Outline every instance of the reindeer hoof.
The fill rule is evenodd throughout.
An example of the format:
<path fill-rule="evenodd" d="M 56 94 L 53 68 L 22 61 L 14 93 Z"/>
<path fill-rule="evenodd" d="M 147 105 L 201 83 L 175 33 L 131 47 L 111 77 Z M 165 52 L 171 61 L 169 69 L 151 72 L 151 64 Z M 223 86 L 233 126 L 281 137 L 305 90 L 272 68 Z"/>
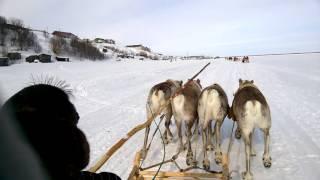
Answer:
<path fill-rule="evenodd" d="M 215 160 L 216 164 L 220 165 L 222 162 L 222 152 L 215 152 Z"/>
<path fill-rule="evenodd" d="M 241 130 L 238 128 L 237 128 L 235 133 L 235 137 L 236 139 L 240 139 L 241 137 Z"/>
<path fill-rule="evenodd" d="M 256 156 L 256 152 L 253 150 L 251 150 L 251 154 L 249 155 L 253 156 Z"/>
<path fill-rule="evenodd" d="M 167 137 L 166 136 L 163 140 L 163 143 L 166 145 L 170 144 L 169 143 L 169 141 Z"/>
<path fill-rule="evenodd" d="M 251 172 L 243 172 L 242 175 L 242 179 L 245 180 L 253 180 L 253 176 Z"/>
<path fill-rule="evenodd" d="M 192 151 L 188 151 L 187 156 L 187 157 L 191 157 L 192 159 L 193 155 L 193 152 Z"/>
<path fill-rule="evenodd" d="M 208 151 L 213 151 L 214 150 L 214 146 L 210 144 L 209 144 L 206 149 Z"/>
<path fill-rule="evenodd" d="M 270 168 L 272 164 L 272 160 L 270 156 L 264 156 L 263 159 L 263 163 L 266 168 Z"/>
<path fill-rule="evenodd" d="M 210 161 L 208 159 L 204 159 L 206 160 L 203 160 L 203 168 L 206 170 L 210 170 Z"/>
<path fill-rule="evenodd" d="M 193 164 L 193 158 L 187 157 L 186 162 L 187 165 L 190 166 Z"/>
<path fill-rule="evenodd" d="M 189 166 L 193 164 L 193 152 L 192 151 L 188 151 L 186 159 L 186 164 Z"/>

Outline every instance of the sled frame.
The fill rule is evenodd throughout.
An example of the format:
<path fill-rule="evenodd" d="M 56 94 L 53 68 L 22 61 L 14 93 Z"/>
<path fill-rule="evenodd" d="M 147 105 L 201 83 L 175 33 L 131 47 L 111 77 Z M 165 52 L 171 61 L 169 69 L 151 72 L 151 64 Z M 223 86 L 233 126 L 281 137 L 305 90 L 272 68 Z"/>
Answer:
<path fill-rule="evenodd" d="M 178 154 L 172 157 L 172 158 L 160 163 L 155 164 L 145 168 L 139 168 L 140 165 L 142 161 L 141 156 L 141 151 L 138 151 L 135 156 L 134 162 L 133 163 L 134 165 L 130 174 L 128 178 L 130 180 L 147 180 L 155 178 L 156 179 L 181 179 L 185 180 L 192 179 L 217 179 L 226 180 L 230 179 L 230 175 L 228 165 L 228 158 L 225 154 L 223 157 L 222 164 L 222 171 L 204 171 L 203 173 L 195 172 L 187 172 L 194 169 L 202 169 L 197 166 L 191 166 L 185 169 L 181 169 L 175 160 L 175 158 Z M 165 164 L 167 163 L 174 163 L 178 170 L 179 171 L 159 171 L 159 172 L 148 170 L 155 167 L 160 166 L 160 164 Z"/>

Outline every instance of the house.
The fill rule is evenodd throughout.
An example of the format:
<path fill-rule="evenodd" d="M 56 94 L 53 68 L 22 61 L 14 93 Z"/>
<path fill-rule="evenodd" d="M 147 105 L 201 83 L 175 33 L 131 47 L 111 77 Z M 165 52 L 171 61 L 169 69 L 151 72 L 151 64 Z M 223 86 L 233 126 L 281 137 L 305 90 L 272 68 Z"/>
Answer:
<path fill-rule="evenodd" d="M 75 39 L 79 39 L 77 36 L 69 32 L 55 31 L 52 33 L 52 35 L 64 38 Z"/>
<path fill-rule="evenodd" d="M 37 59 L 38 60 L 39 60 L 39 56 L 37 55 L 31 55 L 26 58 L 26 62 L 32 63 L 33 62 Z"/>
<path fill-rule="evenodd" d="M 111 39 L 105 39 L 105 43 L 111 44 L 115 44 L 115 40 Z"/>
<path fill-rule="evenodd" d="M 151 52 L 151 49 L 140 44 L 138 45 L 128 45 L 125 47 L 135 49 L 137 50 L 141 50 L 144 51 Z"/>
<path fill-rule="evenodd" d="M 99 38 L 95 38 L 94 41 L 96 43 L 102 43 L 115 44 L 115 41 L 112 39 L 107 39 Z"/>
<path fill-rule="evenodd" d="M 0 66 L 9 66 L 9 58 L 7 57 L 0 57 Z"/>
<path fill-rule="evenodd" d="M 50 63 L 51 61 L 51 55 L 45 54 L 40 54 L 39 57 L 39 61 L 43 63 Z"/>
<path fill-rule="evenodd" d="M 7 55 L 7 57 L 11 60 L 20 60 L 21 58 L 21 53 L 15 52 L 9 52 Z"/>

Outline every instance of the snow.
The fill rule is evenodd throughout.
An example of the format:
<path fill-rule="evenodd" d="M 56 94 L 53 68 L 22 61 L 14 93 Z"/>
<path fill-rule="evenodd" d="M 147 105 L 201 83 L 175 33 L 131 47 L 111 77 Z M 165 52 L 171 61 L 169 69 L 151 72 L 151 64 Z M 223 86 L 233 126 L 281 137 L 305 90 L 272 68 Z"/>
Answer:
<path fill-rule="evenodd" d="M 211 60 L 212 64 L 199 76 L 203 87 L 216 83 L 220 84 L 227 93 L 230 105 L 233 98 L 232 94 L 238 88 L 238 78 L 254 80 L 266 97 L 271 109 L 272 120 L 271 137 L 271 147 L 272 167 L 268 169 L 264 168 L 262 163 L 263 145 L 263 136 L 259 130 L 255 130 L 254 145 L 258 156 L 252 158 L 252 171 L 255 179 L 263 180 L 272 179 L 319 179 L 320 175 L 320 117 L 320 55 L 314 54 L 304 55 L 271 56 L 251 58 L 251 63 L 245 64 L 220 60 Z M 91 147 L 91 159 L 89 167 L 93 165 L 105 151 L 121 138 L 126 137 L 126 133 L 134 127 L 146 120 L 145 105 L 149 89 L 155 84 L 169 78 L 181 80 L 185 80 L 193 75 L 205 65 L 210 60 L 196 61 L 146 61 L 124 60 L 120 62 L 113 60 L 99 62 L 83 61 L 76 61 L 68 63 L 60 62 L 45 64 L 39 63 L 35 64 L 23 63 L 0 68 L 0 86 L 3 101 L 7 99 L 16 92 L 27 85 L 31 80 L 31 76 L 51 75 L 70 82 L 75 97 L 71 98 L 81 117 L 79 125 L 86 135 Z M 144 132 L 140 131 L 132 138 L 102 167 L 101 171 L 111 171 L 126 179 L 131 169 L 135 154 L 143 145 Z M 235 171 L 232 175 L 235 179 L 240 179 L 240 173 L 245 170 L 245 162 L 244 145 L 242 140 L 234 140 L 231 153 L 231 164 L 230 169 Z M 149 165 L 162 160 L 163 147 L 158 133 L 154 140 L 147 158 L 144 164 Z M 222 151 L 226 152 L 229 141 L 229 137 L 233 121 L 225 119 L 222 129 Z M 170 126 L 174 134 L 174 142 L 166 147 L 166 158 L 170 158 L 177 151 L 177 138 L 176 129 L 174 123 Z M 193 149 L 197 147 L 197 155 L 199 162 L 202 162 L 202 146 L 200 137 L 198 144 L 193 139 Z M 185 168 L 185 151 L 178 157 L 178 163 Z M 211 167 L 219 169 L 214 162 L 214 154 L 210 152 Z M 174 170 L 174 165 L 164 165 L 162 170 Z M 163 133 L 164 126 L 163 122 L 160 127 Z"/>

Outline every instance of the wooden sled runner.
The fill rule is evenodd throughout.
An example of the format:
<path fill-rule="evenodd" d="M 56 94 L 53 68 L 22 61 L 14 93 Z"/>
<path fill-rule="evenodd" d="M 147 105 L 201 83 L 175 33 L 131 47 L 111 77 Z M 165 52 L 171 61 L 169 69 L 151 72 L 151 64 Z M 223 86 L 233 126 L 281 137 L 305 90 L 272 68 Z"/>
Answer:
<path fill-rule="evenodd" d="M 141 151 L 137 152 L 134 161 L 134 165 L 128 179 L 133 180 L 147 180 L 155 178 L 156 179 L 181 179 L 185 180 L 192 179 L 220 179 L 225 180 L 230 179 L 229 174 L 228 163 L 228 159 L 226 155 L 223 158 L 222 164 L 223 171 L 219 172 L 214 171 L 201 173 L 189 172 L 193 169 L 198 169 L 198 167 L 196 166 L 192 166 L 185 169 L 180 169 L 180 168 L 173 158 L 165 161 L 161 163 L 161 164 L 165 163 L 174 163 L 180 171 L 158 171 L 160 172 L 152 171 L 148 171 L 148 169 L 150 169 L 154 167 L 161 165 L 160 164 L 160 163 L 144 168 L 139 168 L 139 167 L 141 163 Z"/>
<path fill-rule="evenodd" d="M 197 169 L 203 169 L 198 167 L 196 162 L 193 166 L 191 166 L 185 169 L 181 169 L 178 163 L 175 161 L 178 157 L 179 153 L 171 158 L 158 163 L 152 165 L 148 167 L 141 167 L 142 162 L 141 155 L 141 151 L 138 151 L 135 156 L 133 163 L 133 167 L 129 175 L 128 179 L 133 180 L 163 179 L 221 179 L 225 180 L 230 179 L 229 162 L 229 155 L 231 144 L 231 138 L 230 140 L 228 152 L 223 155 L 222 162 L 222 171 L 209 171 L 201 170 L 204 172 L 191 172 L 192 170 Z M 152 117 L 142 124 L 138 125 L 128 132 L 126 137 L 122 138 L 115 144 L 100 158 L 96 164 L 89 169 L 90 172 L 95 172 L 99 170 L 110 158 L 117 150 L 121 148 L 123 144 L 127 142 L 130 138 L 136 134 L 137 132 L 142 130 L 151 124 L 155 118 Z M 161 166 L 168 163 L 171 163 L 175 165 L 177 169 L 176 171 L 155 171 L 149 170 L 153 168 Z M 197 77 L 210 63 L 205 66 L 186 83 L 188 83 Z M 154 117 L 160 116 L 160 114 L 164 108 L 163 107 L 160 111 L 155 113 Z M 179 90 L 175 93 L 178 94 Z M 231 133 L 231 135 L 233 131 L 233 127 Z M 161 119 L 159 124 L 160 126 Z"/>

